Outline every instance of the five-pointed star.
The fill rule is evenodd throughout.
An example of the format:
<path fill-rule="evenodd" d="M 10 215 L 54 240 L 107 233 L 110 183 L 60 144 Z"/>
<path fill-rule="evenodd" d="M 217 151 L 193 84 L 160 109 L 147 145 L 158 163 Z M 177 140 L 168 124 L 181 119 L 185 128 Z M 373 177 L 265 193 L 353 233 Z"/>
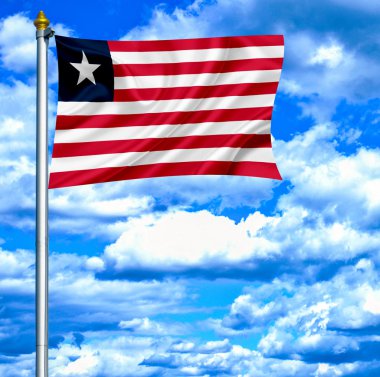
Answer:
<path fill-rule="evenodd" d="M 96 84 L 93 72 L 101 65 L 99 64 L 90 64 L 83 50 L 82 51 L 82 62 L 80 63 L 69 63 L 73 66 L 79 71 L 79 76 L 77 84 L 78 85 L 83 81 L 86 79 L 90 80 L 92 83 L 96 85 Z"/>

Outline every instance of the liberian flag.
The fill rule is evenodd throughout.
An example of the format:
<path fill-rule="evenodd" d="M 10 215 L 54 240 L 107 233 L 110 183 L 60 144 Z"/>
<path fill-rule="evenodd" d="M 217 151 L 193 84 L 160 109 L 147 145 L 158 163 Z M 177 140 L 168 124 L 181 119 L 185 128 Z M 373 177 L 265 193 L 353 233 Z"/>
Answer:
<path fill-rule="evenodd" d="M 59 98 L 49 188 L 53 188 L 141 178 L 186 175 L 235 175 L 281 179 L 272 153 L 270 129 L 272 112 L 283 61 L 284 41 L 281 35 L 265 36 L 247 36 L 155 41 L 107 41 L 79 39 L 56 36 L 59 71 Z"/>

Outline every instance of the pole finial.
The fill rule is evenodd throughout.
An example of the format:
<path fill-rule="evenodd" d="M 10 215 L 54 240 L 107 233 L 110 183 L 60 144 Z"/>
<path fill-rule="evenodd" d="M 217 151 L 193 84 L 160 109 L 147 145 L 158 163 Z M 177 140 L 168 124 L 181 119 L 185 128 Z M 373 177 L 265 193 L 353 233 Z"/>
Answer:
<path fill-rule="evenodd" d="M 43 11 L 40 11 L 37 16 L 38 17 L 34 20 L 34 24 L 37 30 L 45 30 L 49 26 L 50 22 L 47 18 Z"/>

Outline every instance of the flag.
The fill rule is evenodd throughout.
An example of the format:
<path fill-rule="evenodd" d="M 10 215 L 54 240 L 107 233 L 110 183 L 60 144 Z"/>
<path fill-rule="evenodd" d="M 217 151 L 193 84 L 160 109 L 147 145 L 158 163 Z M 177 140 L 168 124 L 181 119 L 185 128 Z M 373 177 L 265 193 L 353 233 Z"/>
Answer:
<path fill-rule="evenodd" d="M 59 73 L 58 103 L 55 135 L 50 173 L 49 188 L 53 188 L 131 179 L 183 175 L 237 175 L 281 179 L 272 151 L 270 127 L 273 107 L 283 62 L 284 42 L 282 35 L 245 36 L 153 41 L 107 41 L 80 39 L 56 36 Z"/>

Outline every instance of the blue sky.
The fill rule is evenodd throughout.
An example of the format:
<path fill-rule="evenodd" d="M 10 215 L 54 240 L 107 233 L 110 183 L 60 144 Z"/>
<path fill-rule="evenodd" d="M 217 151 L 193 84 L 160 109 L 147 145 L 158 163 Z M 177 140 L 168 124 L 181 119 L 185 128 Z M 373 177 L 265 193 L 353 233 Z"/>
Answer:
<path fill-rule="evenodd" d="M 243 177 L 177 177 L 110 183 L 50 191 L 50 375 L 95 377 L 144 376 L 293 377 L 380 376 L 380 226 L 380 161 L 379 138 L 380 110 L 380 6 L 378 0 L 321 0 L 317 2 L 289 0 L 135 1 L 107 0 L 51 2 L 3 0 L 0 10 L 0 196 L 0 375 L 5 377 L 34 376 L 34 326 L 35 34 L 32 21 L 43 8 L 57 33 L 74 37 L 106 39 L 147 39 L 283 33 L 285 37 L 285 61 L 272 123 L 276 161 L 284 178 L 283 182 Z M 49 52 L 49 139 L 52 143 L 57 96 L 57 67 L 53 40 Z"/>

